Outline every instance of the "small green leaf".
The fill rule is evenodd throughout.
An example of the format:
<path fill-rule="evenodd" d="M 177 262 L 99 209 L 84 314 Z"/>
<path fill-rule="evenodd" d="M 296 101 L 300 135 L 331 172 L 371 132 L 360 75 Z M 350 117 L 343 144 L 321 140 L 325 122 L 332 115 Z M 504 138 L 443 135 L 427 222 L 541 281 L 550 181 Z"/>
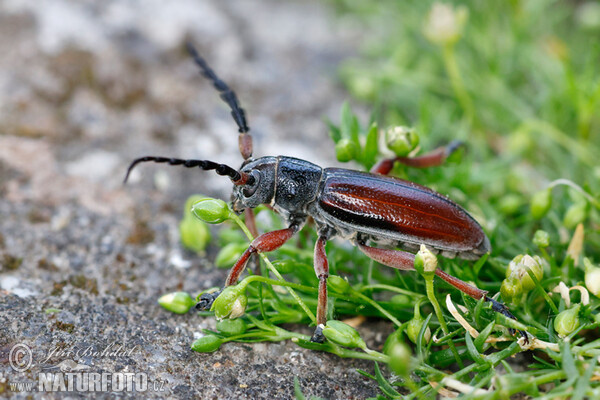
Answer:
<path fill-rule="evenodd" d="M 378 152 L 378 128 L 376 123 L 372 123 L 369 128 L 366 139 L 365 144 L 362 155 L 362 165 L 369 171 L 375 163 Z"/>

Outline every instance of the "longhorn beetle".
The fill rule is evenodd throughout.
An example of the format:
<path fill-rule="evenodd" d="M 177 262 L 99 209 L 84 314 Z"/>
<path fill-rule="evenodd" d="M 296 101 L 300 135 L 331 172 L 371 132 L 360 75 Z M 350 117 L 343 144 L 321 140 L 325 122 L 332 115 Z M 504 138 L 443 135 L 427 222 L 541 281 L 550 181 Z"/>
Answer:
<path fill-rule="evenodd" d="M 128 168 L 125 181 L 134 167 L 140 162 L 154 162 L 215 171 L 220 175 L 229 177 L 233 183 L 232 207 L 235 212 L 245 212 L 247 222 L 256 237 L 230 271 L 225 283 L 225 287 L 236 284 L 250 257 L 255 253 L 275 251 L 302 228 L 310 216 L 314 221 L 318 234 L 314 252 L 314 268 L 319 281 L 317 315 L 317 325 L 312 341 L 323 342 L 322 330 L 326 322 L 328 263 L 325 248 L 326 241 L 338 236 L 352 242 L 366 255 L 379 263 L 402 270 L 414 270 L 414 253 L 392 249 L 397 246 L 412 251 L 422 244 L 448 258 L 457 257 L 468 260 L 474 260 L 491 251 L 490 242 L 478 222 L 456 203 L 428 188 L 415 183 L 387 176 L 396 160 L 414 166 L 423 167 L 441 164 L 456 147 L 452 144 L 421 157 L 388 159 L 376 165 L 370 173 L 338 168 L 324 168 L 304 160 L 283 156 L 267 156 L 253 159 L 252 139 L 243 109 L 239 104 L 236 94 L 215 73 L 191 45 L 187 43 L 187 48 L 204 77 L 210 81 L 231 110 L 231 114 L 239 129 L 239 149 L 244 160 L 239 170 L 208 160 L 184 159 L 150 156 L 135 159 Z M 252 209 L 261 204 L 270 205 L 287 222 L 288 228 L 257 235 Z M 467 284 L 437 268 L 434 274 L 473 298 L 491 302 L 494 310 L 514 319 L 509 310 L 502 304 L 487 296 L 487 292 Z M 202 295 L 196 307 L 202 310 L 208 310 L 221 291 Z M 385 244 L 385 248 L 371 247 L 370 242 Z"/>

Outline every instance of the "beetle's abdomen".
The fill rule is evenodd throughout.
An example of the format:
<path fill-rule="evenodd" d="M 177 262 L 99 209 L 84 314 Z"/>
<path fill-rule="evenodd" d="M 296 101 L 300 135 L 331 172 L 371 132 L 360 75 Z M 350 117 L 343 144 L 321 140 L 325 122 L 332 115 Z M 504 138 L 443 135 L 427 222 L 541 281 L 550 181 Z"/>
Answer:
<path fill-rule="evenodd" d="M 489 241 L 479 224 L 461 207 L 440 194 L 418 184 L 390 177 L 363 173 L 348 170 L 331 168 L 325 170 L 325 177 L 318 206 L 323 217 L 331 224 L 372 238 L 396 241 L 400 244 L 416 245 L 423 244 L 442 251 L 446 255 L 470 259 L 477 258 L 490 250 Z"/>

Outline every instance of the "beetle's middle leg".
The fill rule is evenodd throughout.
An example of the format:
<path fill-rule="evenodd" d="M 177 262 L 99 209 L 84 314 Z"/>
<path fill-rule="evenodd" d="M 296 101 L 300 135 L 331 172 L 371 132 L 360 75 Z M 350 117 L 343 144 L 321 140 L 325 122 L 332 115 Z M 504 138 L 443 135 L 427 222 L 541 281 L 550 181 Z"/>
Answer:
<path fill-rule="evenodd" d="M 370 258 L 384 265 L 402 270 L 414 270 L 414 254 L 398 250 L 375 248 L 359 243 L 358 246 L 360 250 Z M 435 274 L 448 283 L 476 300 L 484 299 L 484 300 L 492 303 L 492 309 L 512 319 L 516 319 L 505 305 L 487 296 L 487 291 L 479 289 L 463 281 L 448 274 L 439 268 L 436 268 Z"/>
<path fill-rule="evenodd" d="M 279 248 L 297 232 L 300 227 L 299 223 L 294 222 L 288 228 L 265 233 L 254 239 L 250 245 L 231 269 L 225 283 L 225 287 L 236 284 L 241 274 L 244 270 L 251 256 L 256 253 L 270 252 Z M 196 308 L 202 310 L 208 310 L 221 292 L 220 291 L 202 294 Z"/>
<path fill-rule="evenodd" d="M 317 315 L 317 327 L 310 341 L 321 343 L 324 341 L 323 329 L 326 323 L 327 305 L 327 279 L 329 275 L 329 265 L 325 250 L 325 244 L 327 241 L 327 236 L 319 236 L 315 244 L 314 259 L 314 266 L 315 272 L 319 280 Z"/>
<path fill-rule="evenodd" d="M 399 162 L 408 166 L 416 168 L 424 168 L 442 165 L 448 157 L 464 144 L 462 141 L 454 140 L 446 146 L 438 148 L 426 154 L 415 157 L 397 157 L 383 160 L 379 162 L 371 169 L 371 173 L 374 173 L 384 175 L 388 175 L 393 168 L 395 162 Z"/>

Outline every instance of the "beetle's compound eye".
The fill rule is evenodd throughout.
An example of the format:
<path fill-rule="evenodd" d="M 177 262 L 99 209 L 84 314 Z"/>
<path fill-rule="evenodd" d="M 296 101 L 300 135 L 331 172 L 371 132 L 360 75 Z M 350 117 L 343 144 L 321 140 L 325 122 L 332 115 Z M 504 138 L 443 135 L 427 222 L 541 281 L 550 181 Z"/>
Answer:
<path fill-rule="evenodd" d="M 257 170 L 252 170 L 250 173 L 251 182 L 250 182 L 243 188 L 242 192 L 244 196 L 244 197 L 248 198 L 254 195 L 258 187 L 259 187 L 261 175 L 259 171 Z"/>

